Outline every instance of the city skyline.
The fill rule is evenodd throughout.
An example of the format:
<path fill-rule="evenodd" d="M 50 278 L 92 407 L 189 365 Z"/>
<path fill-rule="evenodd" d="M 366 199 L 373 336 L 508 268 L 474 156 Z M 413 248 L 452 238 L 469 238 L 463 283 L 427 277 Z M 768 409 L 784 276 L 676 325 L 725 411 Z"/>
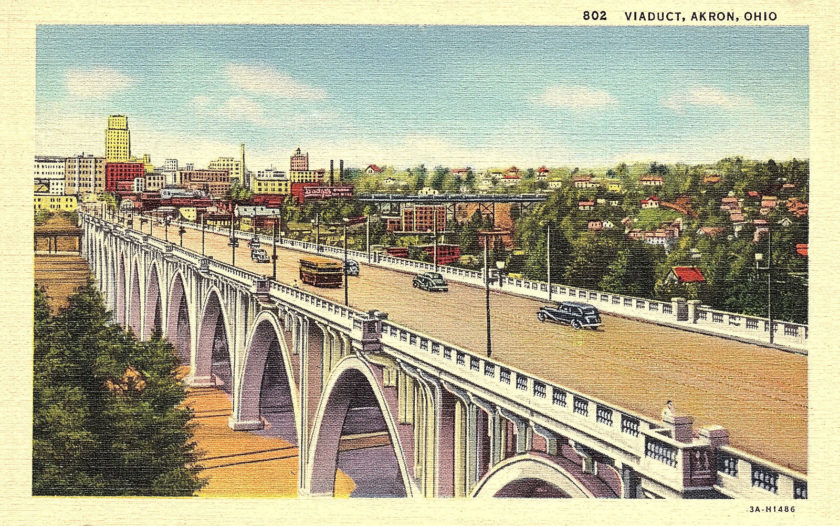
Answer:
<path fill-rule="evenodd" d="M 311 152 L 313 167 L 327 167 L 330 158 L 344 158 L 349 166 L 363 167 L 371 163 L 406 167 L 418 164 L 482 168 L 515 164 L 521 166 L 603 166 L 622 161 L 709 162 L 734 154 L 757 159 L 808 158 L 808 31 L 806 27 L 737 28 L 733 27 L 640 28 L 404 26 L 39 26 L 37 33 L 36 146 L 40 155 L 104 154 L 104 130 L 108 114 L 128 115 L 134 156 L 149 153 L 157 166 L 167 157 L 202 166 L 218 156 L 238 157 L 239 143 L 247 144 L 246 162 L 251 170 L 284 166 L 295 147 Z M 704 40 L 715 43 L 705 50 L 696 43 Z"/>

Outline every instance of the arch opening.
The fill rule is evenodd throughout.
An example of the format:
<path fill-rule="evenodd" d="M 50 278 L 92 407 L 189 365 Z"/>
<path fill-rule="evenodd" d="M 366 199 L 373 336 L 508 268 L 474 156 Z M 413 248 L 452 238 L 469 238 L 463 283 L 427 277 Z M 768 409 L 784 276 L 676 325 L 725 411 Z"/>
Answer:
<path fill-rule="evenodd" d="M 120 257 L 117 277 L 116 298 L 116 322 L 125 327 L 125 302 L 126 296 L 125 273 L 125 265 L 122 257 Z"/>
<path fill-rule="evenodd" d="M 177 275 L 173 281 L 172 290 L 169 303 L 167 327 L 167 338 L 175 348 L 180 362 L 182 366 L 190 367 L 191 361 L 191 331 L 189 319 L 189 308 L 186 299 L 185 290 L 181 276 Z"/>
<path fill-rule="evenodd" d="M 162 314 L 161 310 L 162 306 L 159 281 L 156 265 L 153 264 L 150 270 L 146 298 L 146 307 L 144 331 L 144 339 L 149 339 L 155 336 L 162 336 Z"/>
<path fill-rule="evenodd" d="M 406 497 L 407 493 L 395 447 L 378 398 L 370 381 L 362 372 L 356 369 L 345 369 L 331 389 L 322 413 L 315 446 L 311 476 L 311 491 L 316 494 L 334 494 L 336 474 L 339 469 L 351 478 L 356 486 L 350 497 Z"/>
<path fill-rule="evenodd" d="M 532 478 L 524 478 L 509 483 L 492 496 L 502 498 L 570 498 L 570 495 L 556 486 L 543 480 Z"/>
<path fill-rule="evenodd" d="M 226 320 L 217 291 L 212 291 L 208 297 L 202 318 L 197 344 L 194 376 L 198 378 L 206 378 L 228 394 L 232 395 L 232 370 L 229 350 L 230 346 L 226 326 Z"/>
<path fill-rule="evenodd" d="M 265 426 L 254 433 L 261 435 L 281 438 L 294 446 L 298 443 L 295 405 L 292 396 L 292 388 L 283 351 L 276 328 L 267 320 L 263 320 L 255 327 L 248 350 L 246 366 L 242 381 L 240 419 L 247 421 L 262 420 Z"/>
<path fill-rule="evenodd" d="M 133 273 L 129 306 L 129 314 L 128 325 L 133 330 L 136 335 L 141 335 L 141 307 L 140 284 L 138 267 L 135 261 Z"/>

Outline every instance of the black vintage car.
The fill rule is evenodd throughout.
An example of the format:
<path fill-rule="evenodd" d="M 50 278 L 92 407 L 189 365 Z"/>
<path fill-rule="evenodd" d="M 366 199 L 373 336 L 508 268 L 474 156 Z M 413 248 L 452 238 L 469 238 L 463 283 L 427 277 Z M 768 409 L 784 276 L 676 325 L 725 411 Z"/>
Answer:
<path fill-rule="evenodd" d="M 413 279 L 413 285 L 415 288 L 419 288 L 426 291 L 439 291 L 444 292 L 448 291 L 448 284 L 441 274 L 434 272 L 427 272 L 416 275 Z"/>
<path fill-rule="evenodd" d="M 541 323 L 547 321 L 571 325 L 573 328 L 578 329 L 585 327 L 596 329 L 601 323 L 601 319 L 598 311 L 594 306 L 585 303 L 568 301 L 555 304 L 557 305 L 544 306 L 539 309 L 537 313 L 537 317 Z"/>
<path fill-rule="evenodd" d="M 359 264 L 356 260 L 348 259 L 345 263 L 346 274 L 349 276 L 359 276 L 360 269 Z"/>

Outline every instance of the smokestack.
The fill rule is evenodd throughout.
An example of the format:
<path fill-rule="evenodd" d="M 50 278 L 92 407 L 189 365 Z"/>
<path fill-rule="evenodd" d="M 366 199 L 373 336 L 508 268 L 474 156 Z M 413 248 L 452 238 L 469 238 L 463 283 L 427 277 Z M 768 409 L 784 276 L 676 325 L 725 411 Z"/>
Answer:
<path fill-rule="evenodd" d="M 344 164 L 343 159 L 340 160 L 339 169 L 339 175 L 338 173 L 339 178 L 339 182 L 341 182 L 343 179 L 343 173 L 344 167 L 343 169 Z"/>
<path fill-rule="evenodd" d="M 331 158 L 330 163 L 330 175 L 329 182 L 330 186 L 333 186 L 334 182 L 334 162 Z"/>
<path fill-rule="evenodd" d="M 241 181 L 242 186 L 247 187 L 245 188 L 250 188 L 250 181 L 248 181 L 246 168 L 245 165 L 245 143 L 240 143 L 241 168 L 242 172 Z"/>

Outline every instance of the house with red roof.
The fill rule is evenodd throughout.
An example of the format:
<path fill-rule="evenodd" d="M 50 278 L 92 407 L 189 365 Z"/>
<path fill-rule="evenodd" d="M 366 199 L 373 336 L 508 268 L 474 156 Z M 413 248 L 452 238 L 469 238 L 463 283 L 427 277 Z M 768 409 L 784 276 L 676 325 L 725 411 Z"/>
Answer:
<path fill-rule="evenodd" d="M 808 255 L 808 245 L 807 243 L 805 244 L 797 244 L 796 246 L 796 250 L 797 254 L 803 257 L 807 257 Z"/>
<path fill-rule="evenodd" d="M 542 166 L 536 170 L 536 178 L 539 179 L 543 179 L 547 177 L 549 173 L 549 171 L 545 165 Z"/>
<path fill-rule="evenodd" d="M 705 283 L 706 280 L 701 271 L 698 267 L 690 266 L 675 266 L 671 270 L 664 280 L 668 283 L 677 283 L 681 284 L 690 283 Z"/>
<path fill-rule="evenodd" d="M 649 196 L 649 197 L 641 201 L 641 209 L 655 208 L 659 208 L 659 199 L 655 196 Z"/>
<path fill-rule="evenodd" d="M 365 173 L 369 175 L 378 174 L 383 172 L 383 169 L 374 164 L 369 164 L 365 170 Z"/>
<path fill-rule="evenodd" d="M 579 210 L 593 210 L 595 206 L 595 205 L 594 201 L 589 200 L 587 201 L 579 201 L 579 202 L 578 206 Z"/>

